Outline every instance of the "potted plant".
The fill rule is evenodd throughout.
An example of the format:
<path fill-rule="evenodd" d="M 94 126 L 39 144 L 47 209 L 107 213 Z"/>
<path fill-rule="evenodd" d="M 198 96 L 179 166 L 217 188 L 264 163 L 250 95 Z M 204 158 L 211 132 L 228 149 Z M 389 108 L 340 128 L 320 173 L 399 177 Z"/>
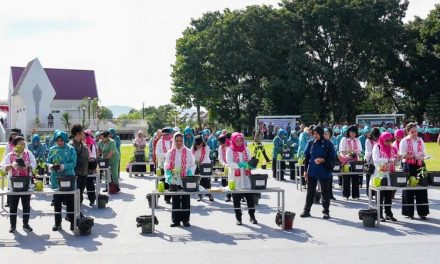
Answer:
<path fill-rule="evenodd" d="M 429 179 L 427 171 L 425 166 L 423 166 L 417 170 L 419 171 L 419 172 L 417 176 L 418 185 L 421 186 L 428 186 L 429 184 Z"/>

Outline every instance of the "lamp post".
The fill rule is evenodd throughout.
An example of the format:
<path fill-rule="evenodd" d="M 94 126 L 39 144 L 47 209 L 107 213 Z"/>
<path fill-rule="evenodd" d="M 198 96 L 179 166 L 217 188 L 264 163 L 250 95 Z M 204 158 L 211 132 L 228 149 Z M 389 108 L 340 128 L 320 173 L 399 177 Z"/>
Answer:
<path fill-rule="evenodd" d="M 90 116 L 91 112 L 90 114 L 91 104 L 91 97 L 86 98 L 88 99 L 88 121 L 90 125 L 91 114 Z"/>
<path fill-rule="evenodd" d="M 85 115 L 86 107 L 84 106 L 82 107 L 83 113 L 83 117 L 82 124 L 84 128 L 85 125 Z"/>

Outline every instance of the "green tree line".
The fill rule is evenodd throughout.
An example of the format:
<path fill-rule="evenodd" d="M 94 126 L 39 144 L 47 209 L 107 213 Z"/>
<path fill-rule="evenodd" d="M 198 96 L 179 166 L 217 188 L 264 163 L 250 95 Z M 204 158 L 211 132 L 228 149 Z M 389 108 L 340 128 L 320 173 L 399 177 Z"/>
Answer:
<path fill-rule="evenodd" d="M 318 121 L 339 122 L 353 122 L 357 114 L 403 112 L 409 119 L 422 120 L 425 114 L 432 122 L 439 122 L 440 90 L 439 84 L 440 72 L 440 5 L 431 11 L 426 19 L 417 18 L 407 23 L 403 22 L 408 5 L 407 1 L 391 0 L 284 0 L 278 7 L 266 6 L 250 6 L 244 9 L 210 12 L 197 19 L 193 19 L 176 43 L 176 58 L 172 73 L 172 103 L 184 107 L 206 108 L 212 118 L 237 130 L 252 127 L 256 115 L 268 115 L 301 114 L 304 122 L 311 123 Z"/>

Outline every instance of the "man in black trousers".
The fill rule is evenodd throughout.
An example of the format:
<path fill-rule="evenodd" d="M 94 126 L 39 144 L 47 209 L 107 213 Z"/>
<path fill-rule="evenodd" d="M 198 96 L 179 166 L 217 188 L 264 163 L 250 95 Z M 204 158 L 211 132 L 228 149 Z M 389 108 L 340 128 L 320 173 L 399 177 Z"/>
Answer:
<path fill-rule="evenodd" d="M 307 195 L 304 210 L 300 217 L 311 217 L 310 211 L 313 204 L 317 183 L 320 183 L 322 195 L 323 217 L 325 219 L 330 219 L 329 211 L 332 183 L 332 174 L 334 162 L 336 158 L 336 153 L 332 143 L 324 138 L 324 129 L 318 125 L 313 128 L 313 139 L 308 142 L 304 153 L 305 157 L 305 169 L 304 176 L 307 182 Z"/>

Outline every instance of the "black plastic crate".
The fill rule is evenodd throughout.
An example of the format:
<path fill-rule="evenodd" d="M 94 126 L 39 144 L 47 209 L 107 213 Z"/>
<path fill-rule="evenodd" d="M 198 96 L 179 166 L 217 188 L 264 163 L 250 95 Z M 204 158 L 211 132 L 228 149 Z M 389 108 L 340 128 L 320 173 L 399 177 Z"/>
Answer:
<path fill-rule="evenodd" d="M 183 177 L 181 178 L 182 182 L 182 187 L 184 191 L 189 192 L 195 192 L 199 191 L 199 186 L 201 177 L 199 176 L 190 176 L 186 177 Z"/>
<path fill-rule="evenodd" d="M 59 176 L 61 177 L 57 177 L 58 185 L 60 191 L 70 191 L 75 190 L 76 176 Z"/>
<path fill-rule="evenodd" d="M 99 159 L 97 160 L 99 168 L 104 169 L 108 168 L 109 164 L 109 163 L 108 159 Z"/>
<path fill-rule="evenodd" d="M 440 172 L 438 171 L 434 172 L 428 172 L 428 175 L 430 183 L 433 186 L 440 186 Z"/>
<path fill-rule="evenodd" d="M 12 191 L 15 192 L 25 192 L 29 190 L 30 181 L 31 177 L 27 176 L 13 176 L 9 179 L 11 180 Z"/>
<path fill-rule="evenodd" d="M 364 161 L 352 161 L 351 163 L 350 161 L 351 171 L 352 172 L 358 172 L 362 173 L 364 170 Z"/>
<path fill-rule="evenodd" d="M 406 172 L 391 172 L 389 175 L 390 181 L 390 185 L 393 187 L 406 187 L 407 185 L 407 180 L 408 176 Z"/>
<path fill-rule="evenodd" d="M 248 177 L 250 177 L 251 185 L 251 189 L 266 189 L 268 176 L 267 174 L 255 174 Z"/>
<path fill-rule="evenodd" d="M 208 163 L 204 163 L 199 165 L 199 174 L 203 176 L 209 176 L 213 174 L 213 168 L 212 164 Z"/>
<path fill-rule="evenodd" d="M 333 169 L 333 173 L 340 173 L 342 168 L 341 164 L 340 162 L 336 162 L 334 165 Z"/>

